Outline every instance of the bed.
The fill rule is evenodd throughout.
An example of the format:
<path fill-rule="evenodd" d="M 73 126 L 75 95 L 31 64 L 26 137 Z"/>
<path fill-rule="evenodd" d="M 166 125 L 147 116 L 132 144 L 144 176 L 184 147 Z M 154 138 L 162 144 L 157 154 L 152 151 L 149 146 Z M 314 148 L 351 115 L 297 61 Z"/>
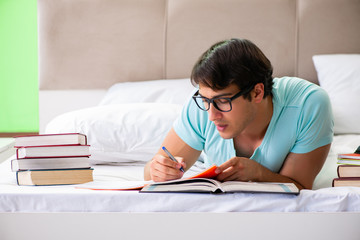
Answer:
<path fill-rule="evenodd" d="M 91 239 L 142 239 L 146 237 L 165 239 L 223 238 L 268 239 L 358 239 L 360 235 L 360 188 L 350 187 L 331 188 L 331 182 L 336 176 L 336 157 L 339 152 L 353 152 L 360 144 L 359 110 L 360 46 L 360 0 L 145 0 L 38 0 L 39 42 L 39 100 L 41 133 L 80 132 L 87 134 L 91 148 L 91 161 L 93 165 L 95 182 L 111 184 L 141 181 L 143 177 L 143 167 L 156 151 L 193 89 L 188 78 L 193 64 L 203 51 L 219 40 L 234 37 L 250 39 L 262 49 L 274 65 L 274 76 L 298 76 L 320 85 L 329 93 L 335 117 L 335 136 L 329 155 L 311 190 L 302 190 L 299 195 L 238 193 L 234 194 L 172 194 L 140 193 L 136 191 L 98 191 L 67 186 L 32 187 L 16 186 L 15 173 L 10 171 L 10 158 L 0 164 L 0 239 L 23 239 L 30 234 L 38 239 L 86 238 Z M 201 159 L 196 164 L 186 174 L 190 176 L 204 169 Z"/>

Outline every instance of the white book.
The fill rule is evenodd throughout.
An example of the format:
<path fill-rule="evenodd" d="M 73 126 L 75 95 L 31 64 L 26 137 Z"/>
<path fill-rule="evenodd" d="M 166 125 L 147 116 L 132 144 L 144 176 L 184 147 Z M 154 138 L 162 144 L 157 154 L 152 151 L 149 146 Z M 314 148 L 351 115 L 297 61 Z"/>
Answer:
<path fill-rule="evenodd" d="M 74 145 L 78 144 L 81 145 L 87 145 L 87 139 L 86 135 L 79 133 L 62 133 L 60 134 L 48 134 L 32 135 L 18 136 L 13 139 L 15 139 L 15 143 L 14 145 L 16 148 L 30 146 L 36 146 L 57 145 Z"/>
<path fill-rule="evenodd" d="M 89 145 L 59 145 L 55 146 L 41 146 L 33 147 L 33 146 L 17 148 L 16 153 L 17 159 L 30 158 L 37 158 L 64 157 L 85 157 L 90 156 L 90 152 Z"/>
<path fill-rule="evenodd" d="M 337 162 L 339 164 L 343 164 L 356 165 L 360 165 L 360 160 L 350 159 L 338 159 Z"/>
<path fill-rule="evenodd" d="M 25 159 L 13 159 L 11 162 L 11 167 L 12 171 L 27 170 L 31 170 L 54 169 L 59 169 L 82 168 L 90 168 L 90 165 L 88 157 L 78 157 L 76 158 L 47 158 Z"/>

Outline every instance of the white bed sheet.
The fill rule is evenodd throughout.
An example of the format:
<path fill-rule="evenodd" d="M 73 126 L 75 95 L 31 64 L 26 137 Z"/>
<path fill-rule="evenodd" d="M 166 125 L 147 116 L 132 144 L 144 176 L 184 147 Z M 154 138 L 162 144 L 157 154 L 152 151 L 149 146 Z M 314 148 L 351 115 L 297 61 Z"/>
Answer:
<path fill-rule="evenodd" d="M 10 158 L 0 165 L 0 212 L 360 212 L 360 188 L 352 187 L 342 187 L 334 188 L 330 187 L 332 178 L 336 176 L 336 153 L 352 151 L 360 141 L 360 135 L 345 135 L 335 137 L 328 159 L 322 171 L 316 181 L 317 190 L 302 190 L 299 195 L 251 193 L 217 194 L 179 193 L 140 193 L 136 191 L 118 191 L 78 189 L 73 186 L 17 186 L 14 172 L 10 172 Z M 111 182 L 138 181 L 143 179 L 143 164 L 121 164 L 116 166 L 102 165 L 94 165 L 94 181 L 99 182 L 107 181 Z M 192 175 L 201 169 L 201 166 L 195 166 L 187 175 Z"/>

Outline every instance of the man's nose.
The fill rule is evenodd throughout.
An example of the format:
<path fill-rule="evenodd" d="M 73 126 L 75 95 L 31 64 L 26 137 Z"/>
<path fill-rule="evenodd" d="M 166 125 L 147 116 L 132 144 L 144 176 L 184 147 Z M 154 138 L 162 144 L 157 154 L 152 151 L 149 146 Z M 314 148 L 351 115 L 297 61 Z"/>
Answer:
<path fill-rule="evenodd" d="M 218 120 L 218 119 L 222 117 L 222 112 L 215 108 L 213 104 L 210 104 L 210 106 L 208 112 L 209 120 L 212 121 Z"/>

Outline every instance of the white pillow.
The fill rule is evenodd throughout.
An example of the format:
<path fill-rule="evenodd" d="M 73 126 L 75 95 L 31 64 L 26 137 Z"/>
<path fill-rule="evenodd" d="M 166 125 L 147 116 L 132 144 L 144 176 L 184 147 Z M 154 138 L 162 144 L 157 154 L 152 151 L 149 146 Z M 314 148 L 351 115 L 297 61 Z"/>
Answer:
<path fill-rule="evenodd" d="M 318 79 L 321 87 L 325 89 L 329 95 L 332 105 L 334 117 L 334 130 L 335 134 L 360 133 L 360 123 L 359 125 L 360 114 L 360 54 L 335 54 L 331 55 L 319 55 L 313 56 L 313 61 L 318 75 Z"/>
<path fill-rule="evenodd" d="M 98 105 L 106 105 L 124 103 L 139 103 L 150 102 L 165 103 L 184 104 L 188 99 L 194 88 L 191 83 L 189 79 L 173 79 L 169 80 L 158 80 L 137 82 L 133 82 L 117 83 L 110 87 L 102 100 Z"/>
<path fill-rule="evenodd" d="M 66 113 L 55 118 L 47 125 L 45 133 L 79 132 L 88 135 L 88 144 L 91 145 L 90 149 L 91 155 L 90 159 L 93 164 L 115 162 L 149 161 L 161 146 L 162 142 L 170 128 L 182 109 L 182 105 L 161 103 L 135 103 L 131 104 L 124 104 L 101 106 L 93 107 Z"/>

